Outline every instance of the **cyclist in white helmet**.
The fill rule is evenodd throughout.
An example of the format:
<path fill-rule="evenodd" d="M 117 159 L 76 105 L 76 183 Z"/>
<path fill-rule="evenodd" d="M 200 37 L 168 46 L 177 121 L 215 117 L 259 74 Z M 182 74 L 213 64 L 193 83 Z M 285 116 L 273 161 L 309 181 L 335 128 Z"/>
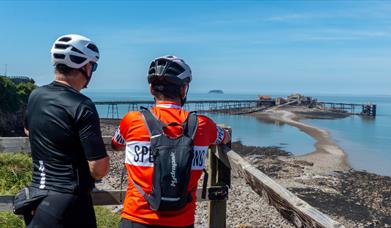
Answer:
<path fill-rule="evenodd" d="M 31 146 L 33 165 L 32 183 L 29 187 L 32 200 L 29 204 L 29 208 L 25 210 L 24 215 L 27 227 L 96 227 L 96 220 L 90 193 L 96 180 L 102 178 L 108 173 L 109 161 L 101 135 L 99 119 L 94 103 L 87 97 L 79 92 L 82 88 L 86 88 L 96 68 L 99 57 L 99 51 L 96 45 L 89 39 L 79 35 L 71 34 L 59 37 L 54 43 L 51 52 L 52 62 L 55 68 L 55 80 L 49 84 L 36 89 L 30 95 L 27 108 L 26 124 L 25 128 L 28 133 Z"/>
<path fill-rule="evenodd" d="M 76 84 L 82 83 L 83 81 L 80 76 L 84 77 L 85 81 L 84 86 L 79 89 L 86 88 L 91 78 L 92 74 L 97 68 L 97 62 L 99 59 L 99 51 L 96 45 L 89 39 L 85 37 L 78 35 L 74 34 L 70 34 L 58 38 L 53 45 L 51 50 L 52 58 L 52 63 L 56 68 L 56 72 L 61 74 L 56 74 L 56 77 L 63 78 L 62 76 L 73 76 L 75 80 L 80 82 Z M 81 75 L 77 74 L 78 71 Z M 76 87 L 80 87 L 77 84 Z"/>

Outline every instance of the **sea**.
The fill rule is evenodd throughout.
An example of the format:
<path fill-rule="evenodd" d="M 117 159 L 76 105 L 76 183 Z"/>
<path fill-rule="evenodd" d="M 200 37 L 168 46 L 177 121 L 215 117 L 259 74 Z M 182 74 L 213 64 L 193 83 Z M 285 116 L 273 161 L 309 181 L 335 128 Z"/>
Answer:
<path fill-rule="evenodd" d="M 308 119 L 302 120 L 302 122 L 325 129 L 330 133 L 332 138 L 346 153 L 350 166 L 357 170 L 361 170 L 391 177 L 391 95 L 367 95 L 369 96 L 305 94 L 307 96 L 312 96 L 320 101 L 329 102 L 340 102 L 364 104 L 369 103 L 377 104 L 377 115 L 374 119 L 355 115 L 340 119 Z M 231 127 L 233 131 L 233 140 L 240 140 L 244 145 L 255 146 L 271 146 L 278 147 L 295 155 L 303 155 L 314 151 L 315 140 L 297 128 L 280 122 L 266 122 L 251 116 L 243 115 L 235 115 L 208 113 L 201 113 L 210 117 L 218 124 L 224 124 Z M 88 91 L 84 93 L 94 101 L 105 101 L 112 100 L 119 101 L 124 100 L 153 101 L 152 96 L 147 93 L 120 91 Z M 256 99 L 258 94 L 227 94 L 189 93 L 188 100 L 239 100 Z M 100 117 L 108 117 L 108 107 L 99 105 L 97 108 Z M 128 105 L 119 105 L 118 110 L 120 119 L 128 110 Z M 285 97 L 289 94 L 270 94 L 274 97 Z"/>

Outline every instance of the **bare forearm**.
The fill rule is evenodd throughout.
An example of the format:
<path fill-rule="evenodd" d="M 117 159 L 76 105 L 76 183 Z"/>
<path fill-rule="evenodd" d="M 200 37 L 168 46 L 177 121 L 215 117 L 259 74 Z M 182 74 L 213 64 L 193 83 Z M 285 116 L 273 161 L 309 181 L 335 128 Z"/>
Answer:
<path fill-rule="evenodd" d="M 98 160 L 92 161 L 88 161 L 89 165 L 90 172 L 92 177 L 97 180 L 102 178 L 107 175 L 107 174 L 109 170 L 109 164 L 110 160 L 108 156 L 105 156 L 107 157 Z"/>

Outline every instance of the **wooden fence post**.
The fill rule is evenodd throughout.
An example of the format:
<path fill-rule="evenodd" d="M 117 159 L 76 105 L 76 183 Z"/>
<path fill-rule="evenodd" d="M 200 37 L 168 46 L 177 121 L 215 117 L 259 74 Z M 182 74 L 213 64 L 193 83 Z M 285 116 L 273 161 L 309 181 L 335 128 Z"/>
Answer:
<path fill-rule="evenodd" d="M 224 187 L 230 187 L 231 182 L 230 175 L 231 174 L 229 161 L 227 155 L 223 151 L 223 146 L 219 145 L 210 147 L 209 154 L 208 175 L 209 173 L 208 186 L 211 187 L 215 186 Z M 226 220 L 227 200 L 210 200 L 208 206 L 208 226 L 215 228 L 226 228 Z"/>

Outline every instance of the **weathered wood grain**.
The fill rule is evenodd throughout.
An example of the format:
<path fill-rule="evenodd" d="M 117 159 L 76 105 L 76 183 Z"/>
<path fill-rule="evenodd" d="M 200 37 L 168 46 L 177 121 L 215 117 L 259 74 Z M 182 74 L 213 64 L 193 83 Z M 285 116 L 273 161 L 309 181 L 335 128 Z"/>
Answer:
<path fill-rule="evenodd" d="M 243 159 L 242 157 L 232 150 L 227 153 L 230 160 L 231 164 L 253 189 L 258 194 L 267 198 L 270 204 L 274 206 L 281 214 L 285 218 L 298 227 L 344 227 L 343 225 L 333 220 L 328 216 L 308 204 L 283 187 L 266 175 Z"/>

